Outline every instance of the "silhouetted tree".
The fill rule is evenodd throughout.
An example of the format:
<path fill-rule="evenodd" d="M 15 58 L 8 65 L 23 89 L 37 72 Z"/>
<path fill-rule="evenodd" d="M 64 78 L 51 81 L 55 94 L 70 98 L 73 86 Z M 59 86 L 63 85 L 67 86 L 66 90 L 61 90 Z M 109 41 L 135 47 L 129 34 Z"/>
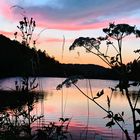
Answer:
<path fill-rule="evenodd" d="M 138 136 L 138 134 L 140 134 L 140 122 L 139 118 L 136 118 L 136 114 L 137 112 L 140 116 L 140 110 L 138 107 L 137 109 L 137 104 L 139 96 L 139 91 L 138 91 L 135 103 L 133 105 L 129 95 L 129 90 L 128 90 L 130 86 L 139 86 L 140 84 L 139 82 L 129 83 L 129 80 L 128 75 L 130 72 L 130 70 L 136 72 L 138 69 L 138 61 L 140 57 L 139 57 L 132 63 L 128 65 L 123 64 L 122 53 L 122 42 L 124 38 L 132 34 L 133 34 L 137 37 L 140 37 L 140 30 L 137 29 L 136 26 L 131 26 L 127 24 L 118 24 L 110 23 L 108 28 L 104 28 L 103 31 L 106 35 L 105 37 L 92 38 L 86 37 L 80 37 L 73 42 L 69 49 L 72 50 L 76 48 L 77 47 L 81 47 L 85 48 L 86 52 L 89 52 L 97 56 L 101 59 L 109 66 L 114 69 L 116 73 L 120 75 L 119 78 L 119 84 L 114 88 L 119 88 L 122 93 L 124 93 L 125 92 L 132 114 L 133 121 L 134 131 L 135 140 L 137 140 Z M 76 84 L 77 80 L 80 77 L 72 77 L 67 79 L 61 84 L 56 88 L 59 89 L 64 85 L 66 85 L 66 87 L 70 87 L 72 83 L 83 95 L 84 95 L 92 101 L 107 113 L 107 118 L 110 118 L 110 123 L 109 121 L 106 125 L 107 127 L 111 127 L 116 124 L 118 124 L 118 125 L 125 134 L 127 140 L 130 140 L 130 137 L 128 131 L 123 128 L 120 124 L 120 122 L 124 121 L 123 117 L 123 113 L 114 114 L 110 109 L 110 105 L 111 99 L 107 96 L 108 109 L 106 109 L 98 103 L 96 99 L 100 98 L 104 93 L 104 91 L 98 92 L 94 98 L 91 91 L 91 97 L 82 91 Z M 108 53 L 109 46 L 110 47 L 116 51 L 114 52 L 116 52 L 114 56 L 110 56 Z M 101 49 L 100 49 L 103 42 L 107 43 L 106 44 L 106 49 L 104 53 Z M 118 42 L 116 46 L 113 42 L 114 40 Z M 139 50 L 135 51 L 135 52 L 139 53 L 140 51 Z M 111 88 L 112 92 L 116 89 Z"/>

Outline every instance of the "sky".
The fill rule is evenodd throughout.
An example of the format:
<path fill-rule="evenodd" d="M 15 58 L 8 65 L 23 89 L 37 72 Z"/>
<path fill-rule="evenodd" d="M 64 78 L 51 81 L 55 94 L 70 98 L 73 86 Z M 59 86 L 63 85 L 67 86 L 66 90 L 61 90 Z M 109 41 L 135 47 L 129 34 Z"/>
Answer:
<path fill-rule="evenodd" d="M 55 57 L 55 59 L 63 63 L 69 63 L 96 64 L 106 66 L 100 59 L 92 54 L 85 52 L 82 48 L 78 48 L 73 51 L 69 51 L 69 47 L 76 38 L 81 37 L 96 37 L 106 35 L 102 31 L 102 29 L 108 27 L 108 23 L 115 22 L 116 24 L 125 23 L 133 26 L 136 25 L 140 30 L 140 0 L 80 0 L 0 0 L 0 34 L 3 34 L 12 39 L 14 39 L 14 32 L 19 32 L 17 28 L 18 22 L 23 19 L 24 16 L 27 16 L 29 18 L 33 17 L 35 19 L 37 27 L 36 27 L 33 38 L 38 40 L 36 45 L 37 49 L 45 50 L 49 55 Z M 131 61 L 135 56 L 133 50 L 139 49 L 140 39 L 131 38 L 131 40 L 129 36 L 129 38 L 124 40 L 123 46 L 124 57 L 124 61 L 127 62 Z M 63 43 L 65 37 L 64 50 L 63 47 Z M 20 40 L 20 36 L 16 39 Z M 111 49 L 110 52 L 111 55 Z"/>

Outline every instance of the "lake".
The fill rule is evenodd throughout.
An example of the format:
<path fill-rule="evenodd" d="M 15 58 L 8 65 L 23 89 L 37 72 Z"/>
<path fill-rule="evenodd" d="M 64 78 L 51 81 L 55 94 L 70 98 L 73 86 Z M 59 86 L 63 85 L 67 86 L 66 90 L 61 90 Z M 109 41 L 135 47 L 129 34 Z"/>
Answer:
<path fill-rule="evenodd" d="M 117 125 L 115 125 L 111 128 L 105 127 L 109 120 L 106 118 L 104 118 L 107 114 L 92 101 L 86 98 L 74 85 L 68 88 L 65 87 L 61 90 L 56 90 L 56 87 L 66 79 L 64 78 L 47 78 L 45 77 L 37 79 L 39 86 L 37 90 L 42 91 L 43 89 L 44 98 L 35 103 L 32 113 L 38 115 L 43 114 L 44 118 L 41 120 L 43 125 L 47 124 L 49 122 L 58 122 L 61 117 L 67 118 L 71 118 L 69 126 L 69 130 L 72 136 L 72 139 L 91 140 L 89 139 L 102 140 L 121 140 L 119 139 L 125 140 L 125 136 Z M 107 99 L 107 95 L 109 98 L 111 97 L 111 110 L 115 113 L 120 113 L 124 112 L 124 117 L 125 123 L 121 123 L 121 126 L 129 131 L 132 137 L 132 132 L 133 128 L 132 123 L 132 116 L 126 96 L 118 91 L 116 91 L 111 95 L 111 89 L 108 87 L 115 87 L 118 83 L 118 81 L 112 80 L 83 79 L 85 80 L 79 80 L 76 84 L 86 95 L 95 97 L 98 92 L 104 89 L 104 94 L 100 98 L 96 100 L 100 105 L 107 109 L 108 108 Z M 15 80 L 19 80 L 21 78 L 6 78 L 0 80 L 0 89 L 10 90 L 14 88 Z M 135 94 L 136 90 L 135 88 L 130 88 L 130 94 L 133 103 L 135 103 L 136 98 Z M 140 101 L 138 101 L 138 107 L 140 107 Z M 89 83 L 92 85 L 90 90 Z M 34 124 L 34 128 L 35 127 L 38 123 Z M 91 96 L 91 89 L 93 94 Z"/>

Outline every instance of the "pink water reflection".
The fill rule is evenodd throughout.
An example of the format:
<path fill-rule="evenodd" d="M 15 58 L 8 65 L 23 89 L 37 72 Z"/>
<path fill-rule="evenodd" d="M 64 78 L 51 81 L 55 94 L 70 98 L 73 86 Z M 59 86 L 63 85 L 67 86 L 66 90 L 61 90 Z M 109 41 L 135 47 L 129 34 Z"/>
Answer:
<path fill-rule="evenodd" d="M 32 113 L 35 114 L 44 114 L 43 124 L 50 122 L 58 122 L 59 118 L 63 116 L 64 117 L 66 117 L 71 118 L 70 127 L 69 125 L 69 130 L 72 134 L 75 137 L 72 139 L 79 139 L 81 136 L 83 139 L 87 136 L 85 135 L 88 134 L 88 140 L 93 139 L 101 139 L 101 138 L 105 140 L 114 139 L 114 140 L 125 139 L 123 134 L 118 126 L 116 125 L 111 129 L 106 128 L 105 126 L 108 121 L 107 119 L 103 119 L 106 115 L 107 114 L 91 101 L 87 100 L 87 98 L 83 95 L 73 86 L 69 88 L 63 88 L 63 92 L 62 90 L 57 91 L 56 86 L 61 83 L 64 79 L 60 78 L 41 78 L 40 80 L 42 84 L 42 88 L 44 91 L 45 99 L 36 103 L 34 107 L 35 107 Z M 128 106 L 128 103 L 125 96 L 119 92 L 115 92 L 112 96 L 111 105 L 111 109 L 116 113 L 124 111 L 125 115 L 124 116 L 124 120 L 125 118 L 126 122 L 123 126 L 123 127 L 128 129 L 131 133 L 132 127 L 131 112 Z M 96 93 L 101 90 L 104 89 L 105 93 L 100 99 L 97 99 L 97 102 L 104 107 L 107 108 L 107 95 L 110 96 L 110 94 L 111 90 L 106 87 L 112 87 L 116 86 L 117 82 L 118 81 L 104 80 L 91 80 L 92 89 L 93 93 L 93 96 L 96 96 Z M 81 90 L 90 95 L 89 89 L 87 85 L 87 80 L 81 80 L 77 83 Z M 2 82 L 5 83 L 0 86 L 10 86 L 13 79 L 10 80 L 4 81 Z M 134 101 L 135 99 L 133 94 L 131 95 Z M 140 106 L 140 103 L 137 105 Z M 63 100 L 62 102 L 62 98 L 63 96 Z"/>
<path fill-rule="evenodd" d="M 93 139 L 93 137 L 99 139 L 103 138 L 104 139 L 116 139 L 114 140 L 124 139 L 124 136 L 120 129 L 115 125 L 112 130 L 105 127 L 105 126 L 108 120 L 102 118 L 106 116 L 106 113 L 103 111 L 96 105 L 91 101 L 88 101 L 86 97 L 83 95 L 73 86 L 69 88 L 63 88 L 63 92 L 62 90 L 58 91 L 55 89 L 57 85 L 61 83 L 64 79 L 50 78 L 48 79 L 43 79 L 43 86 L 46 92 L 45 93 L 46 97 L 43 103 L 45 119 L 48 121 L 58 121 L 59 119 L 62 115 L 62 95 L 63 97 L 63 117 L 67 117 L 72 118 L 71 121 L 69 131 L 77 138 L 81 136 L 85 137 L 87 127 L 86 127 L 88 123 L 88 139 Z M 123 112 L 124 110 L 125 114 L 126 124 L 124 125 L 128 130 L 132 130 L 132 125 L 131 127 L 132 120 L 130 119 L 131 117 L 131 112 L 128 106 L 128 101 L 127 103 L 126 97 L 118 92 L 117 92 L 113 94 L 111 102 L 111 109 L 114 110 L 114 113 Z M 110 96 L 111 89 L 107 88 L 108 87 L 114 87 L 117 83 L 117 81 L 95 80 L 91 80 L 93 95 L 95 96 L 97 92 L 103 89 L 104 89 L 105 93 L 101 98 L 97 100 L 99 104 L 103 106 L 107 109 L 107 95 Z M 77 83 L 83 92 L 90 94 L 89 89 L 86 85 L 86 80 L 81 80 Z M 89 108 L 89 113 L 88 111 Z M 88 117 L 89 114 L 89 119 Z"/>

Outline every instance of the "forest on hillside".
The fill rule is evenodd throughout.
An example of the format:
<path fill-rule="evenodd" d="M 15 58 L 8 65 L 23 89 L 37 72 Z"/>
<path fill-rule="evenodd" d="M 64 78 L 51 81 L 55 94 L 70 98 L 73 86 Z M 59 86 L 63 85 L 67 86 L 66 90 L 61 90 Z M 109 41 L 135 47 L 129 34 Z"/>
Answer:
<path fill-rule="evenodd" d="M 45 51 L 38 50 L 32 47 L 33 48 L 26 46 L 15 40 L 12 40 L 8 38 L 3 35 L 0 35 L 0 77 L 4 77 L 23 76 L 39 76 L 60 77 L 66 77 L 74 75 L 81 75 L 86 78 L 112 79 L 116 79 L 119 77 L 116 75 L 114 75 L 114 70 L 97 65 L 91 64 L 62 64 L 54 58 L 49 56 Z M 129 78 L 132 79 L 139 79 L 140 63 L 139 61 L 134 60 L 134 61 L 127 64 L 126 66 L 132 70 L 129 74 Z"/>
<path fill-rule="evenodd" d="M 98 78 L 96 77 L 103 78 L 107 78 L 107 74 L 108 76 L 110 72 L 110 70 L 105 68 L 101 66 L 94 65 L 90 65 L 70 64 L 62 64 L 54 58 L 49 56 L 45 51 L 37 50 L 37 49 L 26 46 L 15 40 L 11 40 L 8 38 L 2 35 L 0 35 L 0 67 L 1 65 L 0 73 L 0 77 L 22 76 L 40 76 L 65 77 L 73 75 L 82 75 L 86 77 L 91 77 Z"/>

